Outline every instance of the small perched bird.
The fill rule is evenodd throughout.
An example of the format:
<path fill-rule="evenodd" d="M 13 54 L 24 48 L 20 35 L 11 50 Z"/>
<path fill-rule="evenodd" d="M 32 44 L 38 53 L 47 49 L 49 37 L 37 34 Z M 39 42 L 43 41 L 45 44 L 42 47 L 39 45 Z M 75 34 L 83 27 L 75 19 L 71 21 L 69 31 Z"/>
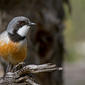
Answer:
<path fill-rule="evenodd" d="M 0 34 L 0 55 L 3 60 L 8 63 L 9 63 L 8 68 L 11 68 L 15 65 L 19 63 L 24 61 L 24 60 L 27 56 L 27 43 L 26 36 L 28 32 L 30 27 L 33 25 L 35 25 L 35 23 L 33 23 L 27 18 L 23 16 L 20 16 L 13 18 L 9 23 L 6 30 Z"/>

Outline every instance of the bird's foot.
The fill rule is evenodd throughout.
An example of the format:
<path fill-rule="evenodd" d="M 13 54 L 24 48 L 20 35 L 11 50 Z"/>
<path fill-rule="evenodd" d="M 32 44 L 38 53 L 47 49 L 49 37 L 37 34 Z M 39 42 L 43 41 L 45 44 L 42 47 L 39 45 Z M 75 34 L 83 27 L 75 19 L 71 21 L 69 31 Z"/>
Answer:
<path fill-rule="evenodd" d="M 18 70 L 19 70 L 25 66 L 25 63 L 24 62 L 20 62 L 20 63 L 14 66 L 12 70 L 12 72 L 14 72 Z"/>

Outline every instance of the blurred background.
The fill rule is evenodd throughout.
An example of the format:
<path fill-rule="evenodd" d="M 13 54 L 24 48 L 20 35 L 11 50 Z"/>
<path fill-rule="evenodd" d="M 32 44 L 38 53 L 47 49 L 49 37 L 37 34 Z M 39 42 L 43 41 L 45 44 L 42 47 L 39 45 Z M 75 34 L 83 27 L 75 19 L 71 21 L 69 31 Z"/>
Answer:
<path fill-rule="evenodd" d="M 65 78 L 64 84 L 67 85 L 84 85 L 85 83 L 85 77 L 84 79 L 85 75 L 85 37 L 84 39 L 85 33 L 85 10 L 84 11 L 85 7 L 85 0 L 71 0 L 72 10 L 72 15 L 70 16 L 67 15 L 68 18 L 66 22 L 66 26 L 67 26 L 64 32 L 65 36 L 66 52 L 67 52 L 65 57 L 64 66 L 65 71 L 64 72 L 64 80 Z"/>
<path fill-rule="evenodd" d="M 39 64 L 51 62 L 51 63 L 55 63 L 58 67 L 62 66 L 64 69 L 64 71 L 58 71 L 50 73 L 46 73 L 37 75 L 34 76 L 37 81 L 41 83 L 41 85 L 85 85 L 85 51 L 84 53 L 85 47 L 85 38 L 84 40 L 85 32 L 85 0 L 0 0 L 0 32 L 7 28 L 6 27 L 10 20 L 16 16 L 25 16 L 30 18 L 31 20 L 32 21 L 37 23 L 37 26 L 33 28 L 35 28 L 36 29 L 31 29 L 28 35 L 28 58 L 25 60 L 26 64 L 31 64 L 29 63 L 35 64 Z M 3 67 L 7 66 L 1 60 L 0 74 L 2 77 L 3 73 L 2 67 Z"/>

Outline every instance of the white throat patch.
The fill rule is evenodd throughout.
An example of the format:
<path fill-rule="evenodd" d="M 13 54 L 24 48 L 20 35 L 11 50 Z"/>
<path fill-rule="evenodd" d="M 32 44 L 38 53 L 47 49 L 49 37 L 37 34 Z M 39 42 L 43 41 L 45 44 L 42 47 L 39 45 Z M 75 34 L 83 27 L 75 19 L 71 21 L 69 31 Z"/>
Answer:
<path fill-rule="evenodd" d="M 19 30 L 17 32 L 19 35 L 23 37 L 26 36 L 29 30 L 30 26 L 24 25 L 23 27 L 19 28 Z"/>

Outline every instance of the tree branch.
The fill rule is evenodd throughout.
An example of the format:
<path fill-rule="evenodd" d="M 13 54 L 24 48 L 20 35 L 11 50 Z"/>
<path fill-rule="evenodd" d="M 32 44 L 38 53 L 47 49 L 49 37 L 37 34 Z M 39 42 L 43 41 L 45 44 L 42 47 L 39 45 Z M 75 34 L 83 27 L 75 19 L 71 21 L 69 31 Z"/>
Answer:
<path fill-rule="evenodd" d="M 33 78 L 30 77 L 26 75 L 27 76 L 21 76 L 21 75 L 33 73 L 31 74 L 37 74 L 43 72 L 49 72 L 58 70 L 58 71 L 62 70 L 62 67 L 57 68 L 55 64 L 47 63 L 48 64 L 36 65 L 29 65 L 25 66 L 18 70 L 15 70 L 11 72 L 6 73 L 6 76 L 5 77 L 0 79 L 0 84 L 5 85 L 12 85 L 10 84 L 16 85 L 17 83 L 17 85 L 21 83 L 21 82 L 25 84 L 26 83 L 27 85 L 40 85 L 38 84 L 34 81 L 33 82 Z M 16 65 L 15 68 L 16 68 L 20 66 Z M 21 65 L 21 64 L 22 63 L 18 64 Z M 13 84 L 14 83 L 16 84 Z M 30 84 L 28 84 L 28 83 L 29 83 Z M 23 84 L 22 83 L 22 85 L 23 85 Z"/>

